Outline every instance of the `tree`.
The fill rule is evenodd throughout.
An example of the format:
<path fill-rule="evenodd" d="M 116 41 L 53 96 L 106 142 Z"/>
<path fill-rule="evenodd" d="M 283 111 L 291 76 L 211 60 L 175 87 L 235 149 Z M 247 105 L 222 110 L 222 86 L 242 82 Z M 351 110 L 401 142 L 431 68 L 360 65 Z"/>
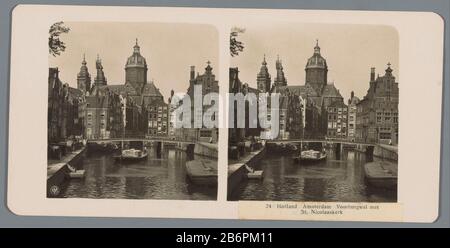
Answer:
<path fill-rule="evenodd" d="M 49 39 L 48 43 L 49 47 L 49 53 L 55 57 L 65 51 L 66 47 L 64 42 L 60 40 L 60 35 L 63 34 L 68 33 L 71 29 L 65 26 L 63 21 L 55 23 L 50 27 L 49 34 Z"/>
<path fill-rule="evenodd" d="M 239 33 L 244 33 L 246 29 L 235 27 L 233 28 L 232 29 L 230 35 L 230 53 L 232 57 L 239 55 L 239 52 L 242 52 L 244 48 L 244 46 L 243 42 L 237 40 Z"/>

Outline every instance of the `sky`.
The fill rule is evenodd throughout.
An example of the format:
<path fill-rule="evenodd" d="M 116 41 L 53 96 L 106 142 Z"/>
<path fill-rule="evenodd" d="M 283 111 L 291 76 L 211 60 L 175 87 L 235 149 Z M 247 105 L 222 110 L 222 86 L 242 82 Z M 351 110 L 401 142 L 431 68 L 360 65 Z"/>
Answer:
<path fill-rule="evenodd" d="M 194 24 L 133 23 L 112 23 L 68 22 L 64 24 L 70 28 L 69 33 L 61 35 L 61 39 L 66 43 L 66 50 L 56 57 L 49 56 L 49 67 L 58 67 L 60 71 L 60 79 L 74 88 L 77 84 L 77 75 L 80 70 L 83 54 L 85 54 L 88 68 L 93 83 L 96 74 L 95 61 L 98 53 L 100 57 L 108 84 L 125 84 L 125 66 L 127 58 L 132 55 L 136 37 L 140 46 L 142 56 L 146 58 L 148 69 L 148 81 L 153 80 L 155 84 L 160 90 L 166 100 L 169 96 L 172 89 L 176 92 L 186 92 L 189 85 L 190 66 L 194 65 L 198 73 L 202 74 L 209 60 L 213 68 L 213 72 L 218 79 L 219 73 L 218 65 L 219 47 L 218 33 L 214 26 Z"/>
<path fill-rule="evenodd" d="M 334 82 L 346 102 L 353 90 L 359 98 L 365 96 L 369 86 L 370 72 L 371 67 L 376 67 L 376 74 L 384 75 L 387 63 L 391 63 L 391 67 L 398 83 L 399 66 L 398 61 L 399 48 L 397 31 L 393 28 L 388 26 L 374 25 L 321 24 L 272 24 L 268 22 L 262 25 L 248 26 L 242 25 L 237 27 L 244 28 L 245 32 L 240 34 L 238 39 L 244 43 L 245 49 L 238 56 L 232 57 L 230 63 L 232 67 L 239 67 L 239 77 L 242 82 L 247 83 L 251 86 L 256 88 L 256 76 L 260 69 L 264 54 L 266 55 L 267 66 L 272 77 L 272 84 L 276 74 L 275 63 L 278 54 L 282 62 L 288 85 L 304 85 L 305 79 L 305 66 L 308 58 L 312 57 L 317 38 L 321 51 L 321 55 L 327 60 L 328 70 L 328 83 Z"/>

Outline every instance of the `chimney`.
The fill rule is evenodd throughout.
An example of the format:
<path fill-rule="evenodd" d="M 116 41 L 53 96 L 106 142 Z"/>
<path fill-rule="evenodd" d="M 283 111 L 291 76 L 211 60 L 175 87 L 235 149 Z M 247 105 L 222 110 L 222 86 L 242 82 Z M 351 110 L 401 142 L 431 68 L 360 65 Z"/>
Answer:
<path fill-rule="evenodd" d="M 195 66 L 191 66 L 190 69 L 190 78 L 192 81 L 195 77 Z"/>
<path fill-rule="evenodd" d="M 373 81 L 375 81 L 375 69 L 373 66 L 371 69 L 370 79 L 371 83 Z"/>
<path fill-rule="evenodd" d="M 353 99 L 354 95 L 354 91 L 351 91 L 351 99 Z"/>

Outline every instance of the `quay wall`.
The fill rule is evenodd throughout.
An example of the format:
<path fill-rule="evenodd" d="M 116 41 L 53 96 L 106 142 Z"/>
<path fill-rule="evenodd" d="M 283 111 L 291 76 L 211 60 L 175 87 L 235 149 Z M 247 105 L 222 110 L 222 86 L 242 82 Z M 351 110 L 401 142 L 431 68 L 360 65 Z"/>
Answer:
<path fill-rule="evenodd" d="M 84 146 L 82 149 L 72 152 L 65 156 L 59 163 L 48 165 L 47 170 L 47 197 L 53 197 L 57 196 L 60 192 L 62 184 L 68 179 L 68 175 L 70 171 L 68 165 L 78 169 L 79 164 L 83 160 L 86 149 Z"/>
<path fill-rule="evenodd" d="M 244 165 L 254 168 L 257 164 L 264 156 L 266 151 L 265 145 L 263 148 L 244 157 L 232 164 L 228 166 L 228 177 L 227 192 L 229 198 L 235 189 L 239 186 L 241 182 L 247 178 L 247 174 L 248 172 Z"/>
<path fill-rule="evenodd" d="M 233 192 L 239 185 L 247 176 L 247 171 L 244 165 L 244 164 L 241 166 L 240 166 L 235 170 L 231 173 L 228 174 L 227 193 L 228 197 L 230 197 L 230 196 Z"/>

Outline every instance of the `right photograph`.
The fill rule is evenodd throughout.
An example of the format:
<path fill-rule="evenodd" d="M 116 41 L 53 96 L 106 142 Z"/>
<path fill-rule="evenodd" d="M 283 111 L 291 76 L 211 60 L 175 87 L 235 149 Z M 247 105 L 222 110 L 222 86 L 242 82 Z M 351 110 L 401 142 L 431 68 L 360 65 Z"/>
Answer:
<path fill-rule="evenodd" d="M 382 25 L 365 25 L 294 23 L 275 24 L 267 22 L 267 25 L 235 25 L 230 32 L 229 104 L 228 159 L 228 201 L 304 201 L 327 202 L 397 202 L 399 111 L 399 38 L 396 29 Z"/>

